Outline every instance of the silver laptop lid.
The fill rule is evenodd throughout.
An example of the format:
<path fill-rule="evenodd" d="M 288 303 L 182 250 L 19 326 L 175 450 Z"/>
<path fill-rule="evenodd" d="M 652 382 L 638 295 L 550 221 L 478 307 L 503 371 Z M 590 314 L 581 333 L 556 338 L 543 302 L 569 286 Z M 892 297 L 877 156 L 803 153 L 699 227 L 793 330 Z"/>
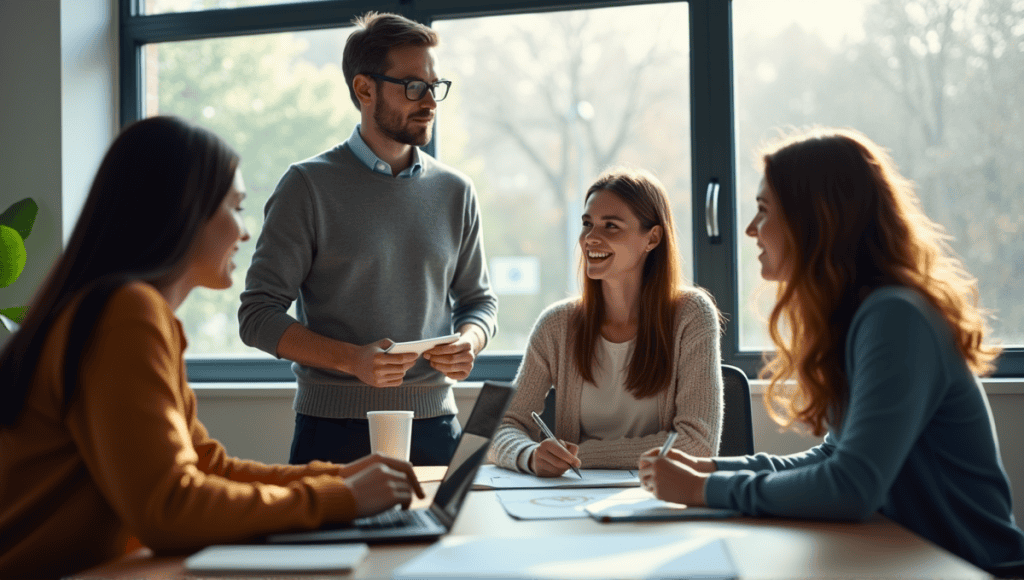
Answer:
<path fill-rule="evenodd" d="M 486 381 L 481 389 L 448 468 L 439 486 L 430 510 L 447 528 L 451 527 L 472 484 L 479 466 L 484 462 L 489 446 L 511 400 L 514 389 L 513 384 L 491 381 Z"/>

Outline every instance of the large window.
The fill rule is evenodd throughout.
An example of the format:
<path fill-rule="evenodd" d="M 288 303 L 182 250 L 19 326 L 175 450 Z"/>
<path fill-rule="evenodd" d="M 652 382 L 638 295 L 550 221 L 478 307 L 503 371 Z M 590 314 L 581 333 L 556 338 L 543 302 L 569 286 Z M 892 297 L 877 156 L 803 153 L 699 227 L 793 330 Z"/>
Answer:
<path fill-rule="evenodd" d="M 263 208 L 289 164 L 315 155 L 346 139 L 358 121 L 358 112 L 351 104 L 340 66 L 340 55 L 348 34 L 347 28 L 148 44 L 145 48 L 145 115 L 174 114 L 218 132 L 239 154 L 247 191 L 244 218 L 252 239 L 242 245 L 235 259 L 238 267 L 233 274 L 234 284 L 230 290 L 218 291 L 196 288 L 177 312 L 189 339 L 190 357 L 270 357 L 264 352 L 245 346 L 239 337 L 237 314 L 245 277 L 263 221 Z"/>
<path fill-rule="evenodd" d="M 747 224 L 756 210 L 753 200 L 759 179 L 753 155 L 758 145 L 778 134 L 778 129 L 816 124 L 856 128 L 889 149 L 904 175 L 915 182 L 926 213 L 946 228 L 953 247 L 979 282 L 981 304 L 996 311 L 992 337 L 1011 347 L 1024 345 L 1024 122 L 1019 110 L 1024 84 L 1024 3 L 989 0 L 922 0 L 903 2 L 868 0 L 772 0 L 735 0 L 733 4 L 739 225 Z M 740 296 L 754 296 L 760 283 L 753 243 L 743 237 L 742 227 L 737 231 L 740 260 Z M 767 344 L 764 325 L 752 307 L 739 310 L 741 349 L 759 349 Z M 755 305 L 763 317 L 770 308 L 775 293 L 769 289 Z"/>
<path fill-rule="evenodd" d="M 160 113 L 178 114 L 215 130 L 240 152 L 249 192 L 246 223 L 254 237 L 240 252 L 234 288 L 221 292 L 196 291 L 178 312 L 187 328 L 192 379 L 290 379 L 286 365 L 240 343 L 237 328 L 238 296 L 262 220 L 263 205 L 288 165 L 345 140 L 358 120 L 339 67 L 351 17 L 370 9 L 399 12 L 435 27 L 443 39 L 437 56 L 442 75 L 454 81 L 451 96 L 439 107 L 436 139 L 428 151 L 473 177 L 479 192 L 491 275 L 500 299 L 499 335 L 478 362 L 476 376 L 511 378 L 533 322 L 543 306 L 577 292 L 577 237 L 582 194 L 601 168 L 624 162 L 657 173 L 672 195 L 688 278 L 711 290 L 728 320 L 722 348 L 727 361 L 755 373 L 767 342 L 762 319 L 774 295 L 758 278 L 751 242 L 743 236 L 758 179 L 753 152 L 781 128 L 818 124 L 856 127 L 890 149 L 904 173 L 916 181 L 927 211 L 950 231 L 953 246 L 980 281 L 982 304 L 997 311 L 995 337 L 1011 347 L 1024 345 L 1024 207 L 1024 121 L 1016 104 L 1024 92 L 1024 2 L 1009 0 L 920 0 L 896 3 L 880 0 L 696 0 L 647 3 L 617 0 L 554 3 L 538 0 L 435 0 L 352 3 L 346 0 L 122 0 L 122 121 Z M 1000 360 L 1002 374 L 1024 374 L 1024 352 L 1012 350 Z"/>
<path fill-rule="evenodd" d="M 157 14 L 218 9 L 229 9 L 243 7 L 261 6 L 268 5 L 319 1 L 317 0 L 145 0 L 143 6 L 144 14 Z"/>
<path fill-rule="evenodd" d="M 522 352 L 537 314 L 547 305 L 578 292 L 579 256 L 578 245 L 584 194 L 598 173 L 608 166 L 623 164 L 650 169 L 666 184 L 678 216 L 683 255 L 690 256 L 689 69 L 686 4 L 678 3 L 434 21 L 433 25 L 443 40 L 437 57 L 445 77 L 453 80 L 452 96 L 439 111 L 438 157 L 470 174 L 478 188 L 491 277 L 499 299 L 499 333 L 487 350 Z M 650 32 L 637 39 L 633 31 L 647 27 Z M 690 259 L 683 269 L 691 277 Z"/>

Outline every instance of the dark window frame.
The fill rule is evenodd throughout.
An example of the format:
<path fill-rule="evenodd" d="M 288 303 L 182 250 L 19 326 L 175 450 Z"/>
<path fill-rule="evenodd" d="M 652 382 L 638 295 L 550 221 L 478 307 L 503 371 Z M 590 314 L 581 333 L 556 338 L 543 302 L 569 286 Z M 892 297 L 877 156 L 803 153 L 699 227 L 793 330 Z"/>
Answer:
<path fill-rule="evenodd" d="M 119 119 L 121 126 L 142 117 L 144 77 L 142 47 L 150 43 L 342 27 L 349 25 L 352 18 L 369 10 L 395 12 L 430 25 L 433 20 L 685 1 L 689 8 L 692 193 L 693 281 L 711 292 L 726 319 L 722 343 L 723 362 L 742 368 L 751 378 L 756 376 L 762 365 L 762 353 L 740 350 L 737 314 L 741 306 L 738 284 L 737 214 L 735 138 L 731 0 L 586 0 L 549 2 L 545 0 L 325 0 L 299 3 L 152 15 L 143 15 L 143 0 L 120 0 L 119 25 L 120 102 Z M 189 379 L 193 382 L 289 382 L 294 380 L 288 360 L 229 358 L 189 359 Z M 521 354 L 483 352 L 468 380 L 510 380 L 519 366 Z M 996 377 L 1024 376 L 1024 348 L 1007 349 L 997 365 Z M 717 184 L 717 236 L 711 237 L 706 220 L 709 185 Z M 424 148 L 433 154 L 436 145 L 432 142 Z M 729 95 L 725 100 L 711 95 Z"/>

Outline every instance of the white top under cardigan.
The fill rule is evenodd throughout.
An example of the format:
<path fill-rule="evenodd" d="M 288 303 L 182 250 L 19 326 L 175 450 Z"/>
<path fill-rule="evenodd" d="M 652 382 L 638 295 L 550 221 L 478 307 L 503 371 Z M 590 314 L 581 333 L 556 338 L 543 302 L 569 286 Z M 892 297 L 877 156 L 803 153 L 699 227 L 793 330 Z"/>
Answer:
<path fill-rule="evenodd" d="M 658 397 L 639 399 L 625 389 L 636 339 L 621 343 L 614 343 L 600 336 L 596 346 L 593 383 L 585 381 L 581 391 L 580 404 L 581 442 L 592 439 L 611 440 L 627 437 L 639 437 L 660 431 Z"/>
<path fill-rule="evenodd" d="M 557 438 L 580 444 L 579 457 L 584 468 L 634 469 L 641 453 L 663 444 L 670 430 L 678 430 L 679 436 L 674 447 L 696 456 L 708 457 L 716 455 L 720 442 L 723 411 L 723 394 L 718 313 L 711 300 L 703 291 L 691 289 L 682 296 L 677 309 L 674 339 L 675 358 L 668 387 L 656 396 L 659 431 L 645 435 L 604 440 L 594 439 L 581 441 L 581 397 L 584 384 L 575 364 L 570 347 L 569 320 L 578 299 L 568 299 L 549 306 L 539 317 L 533 328 L 524 357 L 515 379 L 517 391 L 490 448 L 489 459 L 499 466 L 521 470 L 518 460 L 521 454 L 543 438 L 530 417 L 530 411 L 542 412 L 547 391 L 554 385 L 556 392 L 556 418 L 553 430 Z"/>

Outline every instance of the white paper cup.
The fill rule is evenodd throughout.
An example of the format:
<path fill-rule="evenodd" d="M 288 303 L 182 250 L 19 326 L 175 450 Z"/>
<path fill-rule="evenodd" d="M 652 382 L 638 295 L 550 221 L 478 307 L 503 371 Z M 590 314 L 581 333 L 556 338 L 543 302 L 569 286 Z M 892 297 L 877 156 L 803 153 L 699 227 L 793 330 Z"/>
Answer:
<path fill-rule="evenodd" d="M 412 423 L 414 415 L 413 411 L 368 411 L 367 416 L 369 424 L 369 429 L 371 452 L 378 452 L 384 455 L 405 461 L 409 460 L 411 443 Z"/>

